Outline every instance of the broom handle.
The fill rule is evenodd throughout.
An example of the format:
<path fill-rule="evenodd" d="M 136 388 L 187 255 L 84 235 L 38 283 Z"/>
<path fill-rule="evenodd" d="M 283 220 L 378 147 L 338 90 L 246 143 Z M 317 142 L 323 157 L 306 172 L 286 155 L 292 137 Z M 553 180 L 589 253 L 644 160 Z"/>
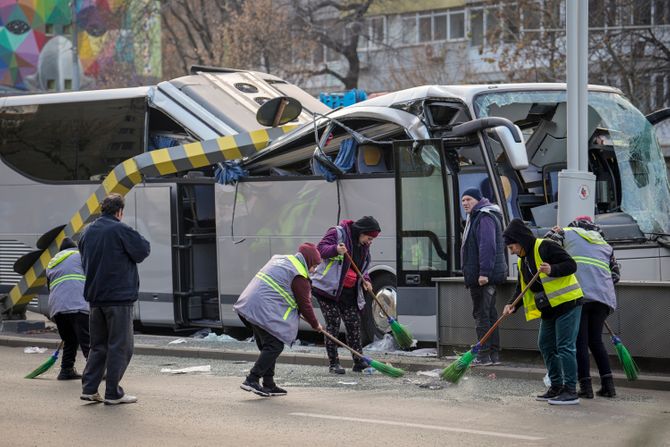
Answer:
<path fill-rule="evenodd" d="M 506 317 L 508 315 L 502 315 L 492 326 L 484 336 L 480 340 L 478 343 L 479 345 L 483 345 Z M 512 306 L 516 306 L 516 305 L 526 292 L 529 288 L 539 277 L 540 272 L 539 269 L 536 273 L 511 304 Z"/>
<path fill-rule="evenodd" d="M 324 329 L 322 329 L 321 332 L 322 334 L 337 344 L 344 348 L 348 350 L 359 357 L 364 359 L 366 357 L 365 356 L 352 348 L 345 344 L 335 337 L 333 336 Z M 307 321 L 301 314 L 300 318 L 307 322 Z"/>
<path fill-rule="evenodd" d="M 368 294 L 374 299 L 384 314 L 387 318 L 391 318 L 389 314 L 381 302 L 374 293 L 372 293 L 366 289 L 365 289 Z M 361 272 L 347 251 L 345 254 L 351 265 L 359 277 L 364 280 L 364 278 Z"/>
<path fill-rule="evenodd" d="M 366 357 L 365 356 L 352 348 L 345 344 L 335 337 L 330 334 L 324 329 L 321 333 L 332 341 L 339 345 L 340 346 L 348 350 L 360 358 L 364 359 Z"/>
<path fill-rule="evenodd" d="M 612 330 L 607 322 L 608 321 L 604 321 L 604 324 L 610 334 L 611 337 L 615 337 L 615 333 Z"/>

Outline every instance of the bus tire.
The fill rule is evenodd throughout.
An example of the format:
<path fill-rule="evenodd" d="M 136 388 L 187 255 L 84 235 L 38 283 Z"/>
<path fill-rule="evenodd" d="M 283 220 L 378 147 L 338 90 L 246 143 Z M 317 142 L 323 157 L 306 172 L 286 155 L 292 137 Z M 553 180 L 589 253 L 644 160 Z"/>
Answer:
<path fill-rule="evenodd" d="M 365 346 L 384 336 L 385 330 L 381 328 L 376 324 L 372 309 L 373 305 L 373 300 L 366 292 L 365 297 L 365 306 L 362 313 L 361 320 L 361 338 L 362 346 Z M 382 272 L 372 276 L 373 289 L 375 294 L 380 290 L 384 288 L 391 288 L 395 290 L 396 286 L 396 280 L 394 275 L 387 272 Z"/>

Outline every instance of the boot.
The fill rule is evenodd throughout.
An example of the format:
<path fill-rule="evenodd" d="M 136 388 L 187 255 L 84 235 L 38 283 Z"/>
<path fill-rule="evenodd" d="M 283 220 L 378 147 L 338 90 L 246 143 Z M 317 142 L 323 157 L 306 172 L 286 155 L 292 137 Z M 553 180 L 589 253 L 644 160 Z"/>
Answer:
<path fill-rule="evenodd" d="M 612 398 L 616 396 L 616 392 L 615 390 L 613 378 L 611 374 L 606 376 L 601 376 L 601 389 L 596 392 L 597 395 L 603 397 Z"/>
<path fill-rule="evenodd" d="M 74 367 L 72 368 L 61 368 L 59 375 L 57 376 L 57 380 L 77 380 L 82 378 L 82 376 L 78 373 Z"/>
<path fill-rule="evenodd" d="M 579 384 L 580 390 L 578 393 L 578 397 L 582 398 L 593 399 L 594 395 L 592 387 L 592 382 L 590 377 L 586 377 L 588 378 L 583 378 L 579 379 Z"/>
<path fill-rule="evenodd" d="M 341 374 L 339 375 L 345 374 L 345 369 L 341 367 L 339 363 L 332 363 L 329 368 L 329 372 L 333 374 Z"/>

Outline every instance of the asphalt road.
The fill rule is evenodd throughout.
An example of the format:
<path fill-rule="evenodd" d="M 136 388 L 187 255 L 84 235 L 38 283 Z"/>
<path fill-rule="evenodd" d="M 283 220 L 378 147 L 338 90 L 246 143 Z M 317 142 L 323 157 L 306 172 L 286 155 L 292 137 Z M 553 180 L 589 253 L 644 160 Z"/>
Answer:
<path fill-rule="evenodd" d="M 332 376 L 323 367 L 278 365 L 276 381 L 290 391 L 287 397 L 261 398 L 238 389 L 250 363 L 169 357 L 135 356 L 122 383 L 127 393 L 139 396 L 138 404 L 115 406 L 87 403 L 78 399 L 81 383 L 56 381 L 57 367 L 35 380 L 22 379 L 24 375 L 45 360 L 48 354 L 25 354 L 22 348 L 0 347 L 0 399 L 2 411 L 0 422 L 0 446 L 214 446 L 384 446 L 670 446 L 670 392 L 619 388 L 619 397 L 613 400 L 594 399 L 573 407 L 553 407 L 533 399 L 534 394 L 544 388 L 540 382 L 472 376 L 453 387 L 432 377 L 413 373 L 401 379 L 391 379 L 379 374 Z M 211 373 L 173 375 L 159 372 L 163 368 L 173 369 L 210 364 Z"/>

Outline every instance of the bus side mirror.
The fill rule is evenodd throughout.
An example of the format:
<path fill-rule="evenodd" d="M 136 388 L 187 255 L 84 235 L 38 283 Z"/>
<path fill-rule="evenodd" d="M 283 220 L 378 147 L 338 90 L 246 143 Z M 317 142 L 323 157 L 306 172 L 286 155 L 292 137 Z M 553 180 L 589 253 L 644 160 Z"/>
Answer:
<path fill-rule="evenodd" d="M 493 129 L 501 143 L 512 167 L 517 170 L 526 169 L 528 166 L 528 160 L 525 143 L 522 136 L 520 142 L 517 142 L 509 128 L 504 126 L 498 126 Z M 518 135 L 523 135 L 519 127 L 515 125 Z"/>

